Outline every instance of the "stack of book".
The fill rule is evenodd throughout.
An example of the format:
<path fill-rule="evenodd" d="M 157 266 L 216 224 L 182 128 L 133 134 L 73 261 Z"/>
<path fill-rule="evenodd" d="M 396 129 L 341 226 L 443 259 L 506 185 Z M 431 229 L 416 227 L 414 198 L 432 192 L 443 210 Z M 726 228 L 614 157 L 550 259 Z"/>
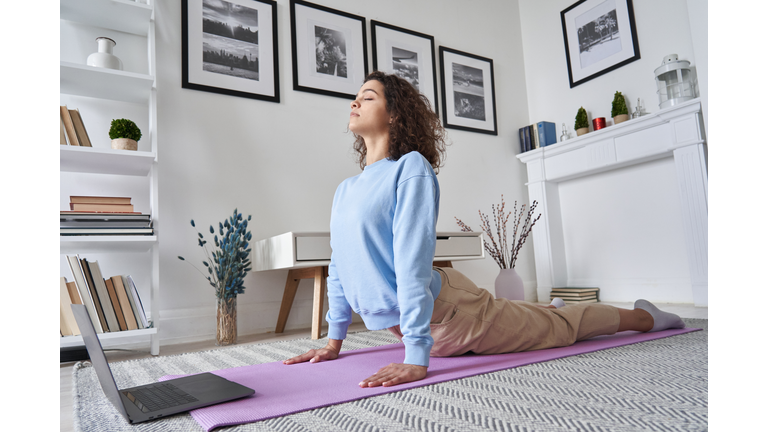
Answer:
<path fill-rule="evenodd" d="M 60 145 L 66 145 L 92 147 L 90 140 L 78 109 L 70 109 L 65 105 L 60 107 Z"/>
<path fill-rule="evenodd" d="M 74 278 L 74 282 L 68 282 L 65 277 L 60 277 L 60 336 L 78 335 L 80 332 L 71 309 L 71 304 L 81 304 L 85 306 L 98 333 L 142 329 L 150 327 L 137 289 L 131 276 L 114 276 L 107 278 L 103 278 L 97 261 L 88 261 L 77 256 L 66 256 Z"/>
<path fill-rule="evenodd" d="M 70 211 L 60 211 L 60 235 L 64 236 L 81 235 L 153 235 L 151 215 L 135 212 L 130 197 L 70 196 Z"/>
<path fill-rule="evenodd" d="M 588 288 L 567 287 L 563 288 L 553 288 L 550 295 L 550 300 L 551 300 L 557 297 L 561 298 L 566 304 L 591 303 L 599 302 L 599 288 Z"/>
<path fill-rule="evenodd" d="M 520 152 L 522 153 L 540 148 L 557 143 L 556 128 L 554 123 L 543 121 L 535 124 L 526 126 L 519 128 Z"/>

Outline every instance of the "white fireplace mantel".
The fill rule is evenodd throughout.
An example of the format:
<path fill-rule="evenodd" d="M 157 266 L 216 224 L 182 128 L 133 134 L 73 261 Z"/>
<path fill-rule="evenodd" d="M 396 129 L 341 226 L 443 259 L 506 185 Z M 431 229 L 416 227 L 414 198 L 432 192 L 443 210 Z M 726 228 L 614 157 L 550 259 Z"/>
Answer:
<path fill-rule="evenodd" d="M 524 153 L 517 156 L 527 166 L 529 195 L 530 202 L 537 201 L 542 215 L 532 232 L 533 237 L 538 293 L 539 299 L 548 299 L 552 287 L 567 286 L 567 273 L 562 219 L 558 183 L 563 181 L 673 156 L 682 211 L 685 240 L 694 305 L 708 306 L 708 235 L 708 205 L 707 152 L 699 98 L 690 101 L 559 143 Z"/>

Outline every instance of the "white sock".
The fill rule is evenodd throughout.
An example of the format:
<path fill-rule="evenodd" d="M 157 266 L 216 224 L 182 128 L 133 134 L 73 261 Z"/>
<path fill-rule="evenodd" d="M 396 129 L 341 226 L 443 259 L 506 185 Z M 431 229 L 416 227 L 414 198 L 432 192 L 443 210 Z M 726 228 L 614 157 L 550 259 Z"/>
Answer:
<path fill-rule="evenodd" d="M 643 299 L 635 301 L 634 308 L 637 309 L 641 309 L 646 311 L 653 317 L 654 323 L 653 327 L 649 332 L 654 332 L 669 329 L 678 329 L 685 328 L 685 324 L 678 315 L 671 313 L 662 311 L 648 301 Z"/>
<path fill-rule="evenodd" d="M 551 303 L 551 305 L 553 305 L 557 308 L 561 308 L 567 305 L 565 303 L 561 298 L 554 298 Z"/>

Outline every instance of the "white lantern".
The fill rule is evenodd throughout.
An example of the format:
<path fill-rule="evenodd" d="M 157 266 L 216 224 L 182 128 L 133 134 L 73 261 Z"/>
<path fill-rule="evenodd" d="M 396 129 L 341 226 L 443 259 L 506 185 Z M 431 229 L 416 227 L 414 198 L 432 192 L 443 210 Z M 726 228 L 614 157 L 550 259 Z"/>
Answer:
<path fill-rule="evenodd" d="M 690 61 L 678 60 L 678 54 L 670 54 L 665 57 L 661 66 L 654 70 L 661 109 L 673 106 L 692 99 L 696 97 L 695 78 L 690 68 Z"/>

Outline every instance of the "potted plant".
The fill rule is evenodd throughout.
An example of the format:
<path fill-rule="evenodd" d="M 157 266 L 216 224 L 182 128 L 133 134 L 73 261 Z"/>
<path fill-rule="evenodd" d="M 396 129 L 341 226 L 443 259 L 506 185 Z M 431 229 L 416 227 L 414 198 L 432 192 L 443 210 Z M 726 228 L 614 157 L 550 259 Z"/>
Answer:
<path fill-rule="evenodd" d="M 629 119 L 628 109 L 626 103 L 625 99 L 621 92 L 617 91 L 616 90 L 612 104 L 611 116 L 613 116 L 614 124 L 618 124 L 625 121 Z"/>
<path fill-rule="evenodd" d="M 131 150 L 137 150 L 139 141 L 142 135 L 141 131 L 133 121 L 126 119 L 112 119 L 111 126 L 109 132 L 109 136 L 112 140 L 111 145 L 112 149 Z"/>
<path fill-rule="evenodd" d="M 208 276 L 201 272 L 215 290 L 217 301 L 217 322 L 216 345 L 221 346 L 237 343 L 237 295 L 244 293 L 244 279 L 251 266 L 249 243 L 252 237 L 251 232 L 247 230 L 248 222 L 251 218 L 250 214 L 246 219 L 235 209 L 233 215 L 219 225 L 219 235 L 214 235 L 214 243 L 218 250 L 208 251 L 207 242 L 201 233 L 197 232 L 198 245 L 205 250 L 203 263 L 207 270 Z M 215 234 L 214 226 L 210 225 L 210 233 Z M 195 228 L 195 222 L 191 219 L 191 225 Z M 179 260 L 186 261 L 182 256 L 178 256 Z"/>
<path fill-rule="evenodd" d="M 518 214 L 517 202 L 515 202 L 511 248 L 507 242 L 507 222 L 512 212 L 505 213 L 505 202 L 502 194 L 500 206 L 491 205 L 494 227 L 492 227 L 488 216 L 479 211 L 481 222 L 481 227 L 485 235 L 484 242 L 484 247 L 500 267 L 500 272 L 495 281 L 495 297 L 500 298 L 506 298 L 512 300 L 525 300 L 523 281 L 514 269 L 519 252 L 535 224 L 542 215 L 534 216 L 534 211 L 538 204 L 535 199 L 526 213 L 526 204 L 522 205 Z M 463 232 L 472 232 L 471 228 L 459 219 L 455 218 L 457 223 Z M 523 214 L 527 215 L 523 222 Z M 498 238 L 494 236 L 494 232 Z"/>
<path fill-rule="evenodd" d="M 574 128 L 578 137 L 589 132 L 589 123 L 586 111 L 583 107 L 580 107 L 575 118 L 575 123 Z"/>

